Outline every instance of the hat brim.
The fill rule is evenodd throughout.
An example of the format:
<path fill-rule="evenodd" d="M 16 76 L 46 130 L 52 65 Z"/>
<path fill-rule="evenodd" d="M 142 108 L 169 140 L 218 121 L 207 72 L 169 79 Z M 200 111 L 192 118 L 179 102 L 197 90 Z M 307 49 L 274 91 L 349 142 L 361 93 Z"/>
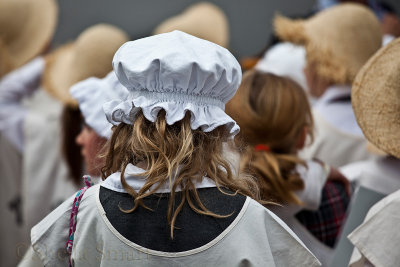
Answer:
<path fill-rule="evenodd" d="M 357 121 L 367 139 L 376 146 L 389 154 L 400 158 L 400 59 L 400 39 L 396 39 L 381 49 L 365 64 L 356 77 L 352 90 L 352 102 Z"/>
<path fill-rule="evenodd" d="M 227 18 L 223 11 L 218 7 L 213 4 L 206 2 L 200 2 L 189 7 L 182 13 L 167 19 L 157 26 L 153 32 L 154 35 L 179 30 L 195 36 L 215 43 L 223 47 L 227 48 L 229 44 L 229 26 Z"/>
<path fill-rule="evenodd" d="M 69 90 L 72 85 L 79 81 L 74 73 L 73 63 L 74 57 L 74 43 L 68 44 L 61 47 L 51 54 L 46 57 L 46 67 L 44 72 L 42 81 L 44 89 L 46 90 L 57 99 L 61 101 L 62 103 L 72 107 L 78 107 L 77 101 L 70 95 Z"/>
<path fill-rule="evenodd" d="M 19 37 L 6 47 L 13 68 L 17 68 L 23 65 L 27 62 L 40 54 L 50 43 L 57 25 L 58 13 L 58 7 L 56 1 L 52 0 L 37 0 L 33 1 L 30 1 L 31 5 L 30 12 Z"/>

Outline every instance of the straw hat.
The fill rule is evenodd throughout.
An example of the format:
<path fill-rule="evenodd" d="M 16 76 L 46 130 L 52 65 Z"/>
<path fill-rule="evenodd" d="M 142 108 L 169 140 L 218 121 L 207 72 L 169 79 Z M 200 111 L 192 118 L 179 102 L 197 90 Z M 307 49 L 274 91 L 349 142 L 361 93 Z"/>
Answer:
<path fill-rule="evenodd" d="M 379 50 L 365 65 L 358 74 L 354 82 L 352 90 L 352 99 L 353 107 L 358 123 L 367 139 L 376 146 L 389 154 L 400 158 L 400 37 Z"/>
<path fill-rule="evenodd" d="M 107 75 L 112 69 L 112 58 L 119 47 L 128 40 L 127 34 L 118 28 L 111 25 L 103 24 L 98 24 L 87 29 L 79 35 L 78 39 L 74 42 L 61 47 L 49 55 L 46 59 L 46 65 L 43 77 L 43 87 L 47 90 L 55 97 L 65 104 L 70 106 L 77 107 L 77 101 L 70 96 L 69 88 L 74 84 L 89 77 L 96 77 L 101 78 Z"/>
<path fill-rule="evenodd" d="M 0 77 L 12 70 L 21 66 L 38 55 L 44 50 L 51 40 L 57 23 L 58 9 L 57 4 L 55 0 L 0 0 Z"/>
<path fill-rule="evenodd" d="M 229 39 L 229 26 L 227 18 L 223 11 L 215 5 L 207 2 L 200 2 L 189 7 L 182 13 L 176 16 L 170 18 L 161 23 L 154 31 L 153 34 L 157 34 L 170 32 L 174 30 L 179 30 L 195 36 L 215 43 L 224 47 L 228 47 Z"/>
<path fill-rule="evenodd" d="M 370 9 L 362 5 L 353 3 L 347 3 L 338 5 L 320 12 L 306 20 L 293 20 L 279 16 L 276 17 L 274 23 L 276 33 L 281 39 L 305 46 L 307 54 L 307 63 L 314 65 L 317 74 L 328 81 L 338 84 L 351 84 L 359 70 L 368 59 L 380 48 L 382 41 L 382 34 L 380 22 Z"/>

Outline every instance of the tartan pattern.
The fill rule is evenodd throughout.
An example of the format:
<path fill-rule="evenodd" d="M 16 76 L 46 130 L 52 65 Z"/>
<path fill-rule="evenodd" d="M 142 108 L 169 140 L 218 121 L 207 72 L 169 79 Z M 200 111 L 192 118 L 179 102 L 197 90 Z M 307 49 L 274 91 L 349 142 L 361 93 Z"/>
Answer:
<path fill-rule="evenodd" d="M 327 181 L 323 189 L 320 207 L 315 211 L 303 210 L 295 215 L 299 222 L 303 225 L 320 241 L 328 246 L 333 248 L 339 235 L 341 228 L 345 221 L 346 217 L 346 211 L 350 201 L 350 197 L 346 192 L 344 185 L 341 182 Z"/>
<path fill-rule="evenodd" d="M 70 219 L 69 234 L 69 238 L 66 244 L 67 254 L 68 252 L 69 258 L 69 266 L 72 266 L 71 259 L 72 250 L 73 244 L 74 234 L 76 230 L 77 220 L 77 216 L 80 202 L 83 196 L 87 189 L 93 185 L 93 184 L 89 175 L 87 175 L 83 176 L 85 187 L 81 188 L 77 193 L 74 200 L 71 213 Z"/>

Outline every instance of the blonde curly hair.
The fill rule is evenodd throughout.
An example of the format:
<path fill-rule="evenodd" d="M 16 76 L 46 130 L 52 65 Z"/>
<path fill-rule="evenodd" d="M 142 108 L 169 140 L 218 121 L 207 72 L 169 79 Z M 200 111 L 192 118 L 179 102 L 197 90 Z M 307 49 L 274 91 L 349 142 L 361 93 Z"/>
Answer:
<path fill-rule="evenodd" d="M 170 225 L 171 238 L 173 238 L 173 231 L 177 216 L 186 202 L 196 213 L 221 218 L 229 216 L 216 214 L 207 209 L 201 201 L 194 184 L 200 181 L 206 176 L 214 181 L 221 192 L 228 194 L 223 188 L 258 199 L 257 184 L 251 179 L 244 177 L 235 179 L 228 162 L 222 156 L 222 146 L 229 138 L 229 132 L 222 126 L 210 132 L 204 132 L 199 129 L 195 130 L 191 129 L 189 113 L 180 121 L 172 125 L 167 124 L 164 110 L 160 110 L 157 120 L 153 123 L 147 120 L 142 112 L 138 113 L 134 124 L 132 125 L 122 123 L 115 127 L 113 134 L 109 142 L 105 165 L 102 170 L 103 179 L 115 172 L 121 171 L 121 182 L 124 188 L 134 198 L 134 206 L 127 210 L 120 209 L 124 212 L 129 213 L 133 212 L 140 206 L 147 208 L 143 203 L 143 199 L 153 194 L 166 183 L 171 187 L 168 210 L 168 221 Z M 142 162 L 147 166 L 146 171 L 140 175 L 146 177 L 145 185 L 137 192 L 126 182 L 124 173 L 128 164 L 137 164 Z M 183 191 L 180 201 L 176 209 L 174 203 L 176 192 L 179 187 Z"/>

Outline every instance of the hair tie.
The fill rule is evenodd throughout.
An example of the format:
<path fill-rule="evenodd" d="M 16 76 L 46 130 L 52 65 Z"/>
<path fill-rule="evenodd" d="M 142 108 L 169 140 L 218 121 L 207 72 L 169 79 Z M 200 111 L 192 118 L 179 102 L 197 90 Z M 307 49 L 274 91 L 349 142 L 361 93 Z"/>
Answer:
<path fill-rule="evenodd" d="M 261 151 L 270 152 L 270 147 L 264 144 L 259 144 L 255 146 L 254 149 L 256 151 Z"/>

